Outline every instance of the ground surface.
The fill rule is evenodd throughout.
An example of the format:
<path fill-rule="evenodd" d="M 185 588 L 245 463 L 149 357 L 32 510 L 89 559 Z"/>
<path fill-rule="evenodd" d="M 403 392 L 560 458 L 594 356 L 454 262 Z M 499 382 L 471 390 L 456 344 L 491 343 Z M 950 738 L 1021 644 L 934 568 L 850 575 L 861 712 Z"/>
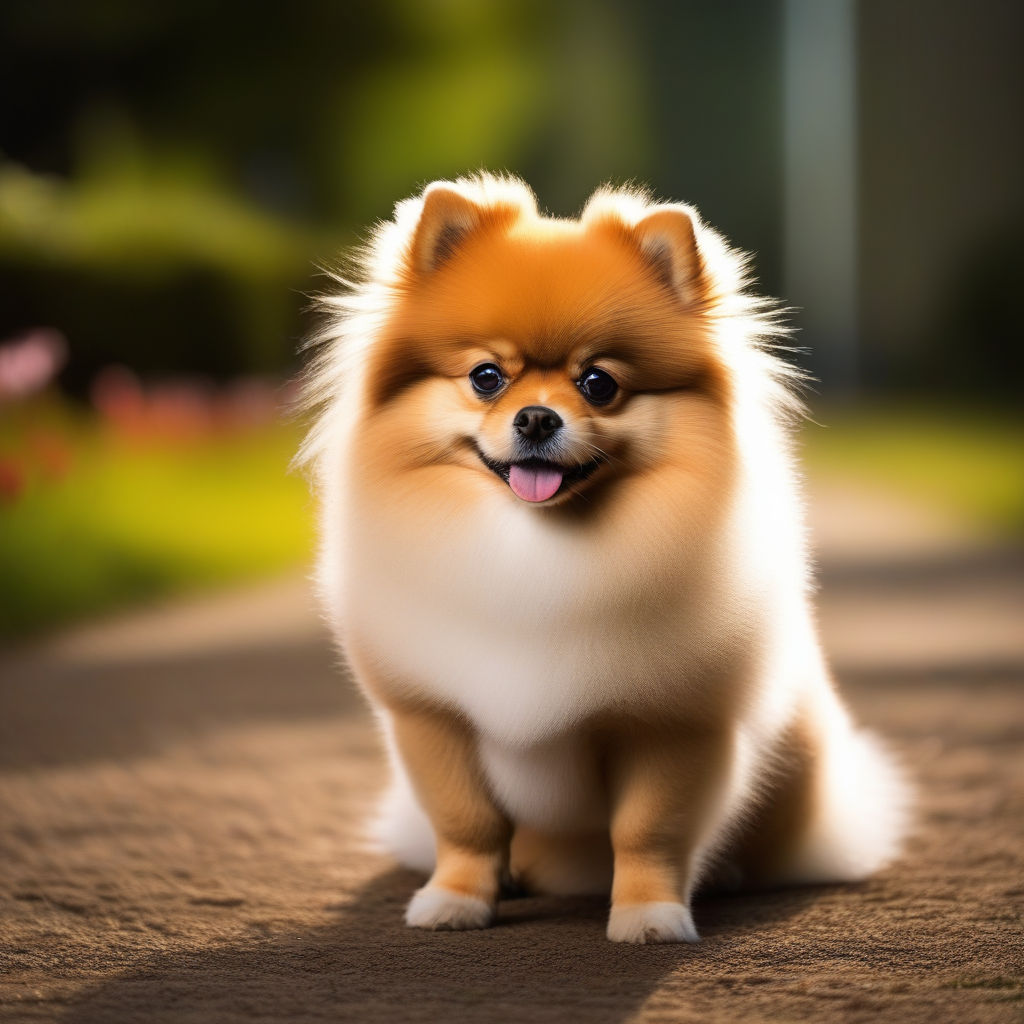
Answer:
<path fill-rule="evenodd" d="M 1006 1022 L 1024 1019 L 1022 982 L 1024 581 L 1020 556 L 976 544 L 935 522 L 862 494 L 830 493 L 818 502 L 823 563 L 822 622 L 843 687 L 859 716 L 891 737 L 920 783 L 920 826 L 902 861 L 867 884 L 704 899 L 696 906 L 699 946 L 621 947 L 603 939 L 605 908 L 600 900 L 523 899 L 502 904 L 499 926 L 484 932 L 434 935 L 404 929 L 401 910 L 418 879 L 361 846 L 357 828 L 382 777 L 376 739 L 368 714 L 341 679 L 301 581 L 149 612 L 67 634 L 0 659 L 0 1020 L 89 1022 L 378 1021 L 795 1021 Z"/>

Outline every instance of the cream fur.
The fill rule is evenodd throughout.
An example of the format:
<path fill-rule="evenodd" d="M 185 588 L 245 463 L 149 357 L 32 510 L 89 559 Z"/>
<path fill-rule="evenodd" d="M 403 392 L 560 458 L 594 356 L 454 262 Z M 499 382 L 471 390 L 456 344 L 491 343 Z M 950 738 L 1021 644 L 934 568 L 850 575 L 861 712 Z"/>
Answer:
<path fill-rule="evenodd" d="M 736 474 L 710 505 L 688 506 L 686 496 L 642 504 L 643 516 L 580 529 L 512 497 L 501 482 L 466 468 L 466 490 L 455 495 L 422 472 L 423 488 L 388 491 L 387 452 L 379 457 L 383 483 L 367 484 L 362 460 L 372 356 L 387 331 L 388 316 L 410 286 L 405 263 L 422 208 L 421 200 L 408 200 L 376 235 L 356 285 L 328 302 L 332 312 L 307 389 L 320 414 L 302 455 L 312 466 L 321 502 L 322 547 L 317 575 L 330 622 L 355 659 L 356 676 L 379 710 L 393 762 L 393 784 L 382 805 L 377 835 L 404 864 L 426 871 L 434 865 L 434 835 L 390 732 L 390 716 L 409 703 L 428 702 L 471 727 L 486 791 L 514 825 L 579 835 L 607 829 L 611 811 L 606 783 L 590 750 L 590 723 L 624 713 L 655 722 L 667 715 L 682 721 L 721 687 L 729 687 L 729 755 L 719 795 L 694 834 L 679 900 L 615 904 L 608 937 L 632 942 L 696 940 L 688 898 L 709 865 L 724 859 L 770 787 L 787 730 L 799 719 L 824 753 L 800 841 L 775 873 L 777 881 L 838 881 L 868 876 L 896 855 L 903 832 L 908 793 L 899 771 L 875 737 L 855 728 L 829 680 L 810 606 L 802 505 L 787 432 L 793 373 L 768 350 L 779 331 L 769 307 L 745 294 L 742 260 L 689 209 L 705 276 L 707 343 L 726 368 L 731 396 L 727 421 Z M 422 927 L 479 927 L 491 919 L 487 902 L 427 887 L 409 905 L 408 923 Z M 563 225 L 539 219 L 531 192 L 515 180 L 481 177 L 449 185 L 483 208 L 504 204 L 538 237 Z M 609 218 L 633 226 L 658 209 L 644 193 L 602 190 L 583 212 L 583 229 Z M 657 439 L 663 398 L 636 397 L 631 416 Z M 455 417 L 468 437 L 479 429 L 471 403 Z M 651 444 L 650 459 L 690 441 L 669 436 Z M 555 403 L 559 392 L 541 388 L 535 394 Z M 572 430 L 592 429 L 566 415 Z"/>
<path fill-rule="evenodd" d="M 417 891 L 407 909 L 405 921 L 409 926 L 433 930 L 463 930 L 487 927 L 493 919 L 493 908 L 487 903 L 479 899 L 462 895 L 432 886 L 427 886 Z"/>
<path fill-rule="evenodd" d="M 668 942 L 698 942 L 699 938 L 689 909 L 680 903 L 662 902 L 616 907 L 611 911 L 607 932 L 609 940 L 642 944 Z"/>

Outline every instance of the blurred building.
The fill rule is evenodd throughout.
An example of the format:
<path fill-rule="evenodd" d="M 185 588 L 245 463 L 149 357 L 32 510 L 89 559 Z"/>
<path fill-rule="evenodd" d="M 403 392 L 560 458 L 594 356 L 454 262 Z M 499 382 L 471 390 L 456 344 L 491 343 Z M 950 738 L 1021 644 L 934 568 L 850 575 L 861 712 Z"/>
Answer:
<path fill-rule="evenodd" d="M 1008 393 L 1020 369 L 1021 340 L 1015 303 L 1024 290 L 1024 5 L 1012 0 L 749 0 L 741 5 L 651 0 L 494 0 L 386 0 L 369 6 L 302 0 L 290 6 L 252 4 L 245 16 L 195 0 L 146 8 L 105 0 L 85 5 L 9 0 L 0 15 L 0 198 L 0 338 L 34 326 L 56 327 L 70 339 L 69 381 L 82 383 L 108 361 L 127 362 L 148 373 L 284 370 L 305 328 L 303 292 L 317 288 L 312 268 L 358 237 L 361 227 L 431 179 L 486 167 L 522 173 L 552 213 L 573 213 L 602 180 L 646 180 L 661 197 L 691 201 L 738 246 L 754 252 L 762 288 L 793 305 L 805 362 L 832 394 L 904 389 Z"/>
<path fill-rule="evenodd" d="M 908 387 L 1015 395 L 1020 389 L 1024 342 L 1018 305 L 1024 294 L 1024 5 L 1014 0 L 869 1 L 858 4 L 860 276 L 860 325 L 864 380 Z"/>
<path fill-rule="evenodd" d="M 693 201 L 741 247 L 754 250 L 763 287 L 792 305 L 809 363 L 827 394 L 869 392 L 885 389 L 987 393 L 1018 389 L 1024 345 L 1016 306 L 1024 290 L 1024 9 L 1016 0 L 827 0 L 751 0 L 738 12 L 732 5 L 645 4 L 641 14 L 655 116 L 651 175 L 660 193 Z"/>

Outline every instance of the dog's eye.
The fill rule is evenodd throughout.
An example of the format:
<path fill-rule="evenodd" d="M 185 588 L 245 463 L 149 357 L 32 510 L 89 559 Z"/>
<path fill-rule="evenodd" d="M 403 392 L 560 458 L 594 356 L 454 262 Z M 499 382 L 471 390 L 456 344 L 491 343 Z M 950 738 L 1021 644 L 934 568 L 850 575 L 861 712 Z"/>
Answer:
<path fill-rule="evenodd" d="M 469 375 L 472 386 L 478 394 L 487 396 L 495 394 L 504 384 L 505 380 L 499 368 L 495 364 L 487 363 L 474 368 Z"/>
<path fill-rule="evenodd" d="M 618 386 L 615 380 L 606 372 L 597 368 L 586 370 L 577 382 L 578 387 L 588 402 L 595 405 L 601 405 L 606 404 L 612 400 L 617 392 Z"/>

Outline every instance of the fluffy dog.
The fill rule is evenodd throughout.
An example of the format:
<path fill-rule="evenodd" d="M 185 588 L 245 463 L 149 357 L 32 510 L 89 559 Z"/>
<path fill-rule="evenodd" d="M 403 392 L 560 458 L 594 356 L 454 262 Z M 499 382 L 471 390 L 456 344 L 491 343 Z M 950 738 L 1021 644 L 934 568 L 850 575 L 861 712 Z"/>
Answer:
<path fill-rule="evenodd" d="M 484 176 L 432 184 L 378 229 L 341 294 L 326 299 L 330 312 L 307 388 L 319 412 L 301 457 L 312 464 L 322 506 L 319 581 L 329 617 L 359 684 L 376 710 L 390 751 L 393 779 L 378 825 L 384 843 L 403 863 L 433 873 L 406 909 L 408 925 L 433 929 L 479 928 L 492 922 L 503 882 L 549 893 L 611 892 L 608 938 L 628 942 L 695 941 L 690 899 L 697 883 L 716 875 L 758 884 L 862 879 L 894 856 L 903 828 L 905 786 L 891 760 L 872 736 L 854 727 L 830 680 L 810 606 L 803 514 L 787 425 L 798 410 L 792 369 L 771 350 L 783 331 L 771 304 L 748 294 L 743 260 L 687 206 L 658 204 L 640 190 L 598 190 L 577 221 L 547 218 L 521 181 Z"/>

